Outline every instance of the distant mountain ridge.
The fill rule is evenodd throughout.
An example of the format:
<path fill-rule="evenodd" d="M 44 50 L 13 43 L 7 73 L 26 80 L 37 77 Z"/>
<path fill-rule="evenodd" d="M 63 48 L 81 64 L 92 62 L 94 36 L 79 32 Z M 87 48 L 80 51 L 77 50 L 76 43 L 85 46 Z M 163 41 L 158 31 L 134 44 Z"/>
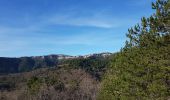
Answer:
<path fill-rule="evenodd" d="M 60 64 L 64 62 L 62 61 L 73 59 L 84 59 L 92 57 L 95 58 L 104 58 L 109 56 L 113 54 L 112 53 L 106 52 L 102 53 L 91 54 L 82 56 L 73 56 L 61 54 L 55 54 L 43 56 L 34 56 L 28 57 L 12 58 L 4 57 L 0 57 L 0 74 L 15 73 L 30 71 L 38 68 L 52 67 L 56 67 Z"/>
<path fill-rule="evenodd" d="M 85 55 L 72 56 L 70 55 L 58 54 L 54 54 L 42 56 L 30 56 L 33 58 L 42 58 L 40 59 L 48 58 L 46 57 L 53 59 L 51 58 L 62 59 L 68 59 L 81 58 L 95 57 L 106 57 L 112 55 L 113 53 L 108 52 L 105 52 L 101 53 L 97 53 Z M 21 56 L 21 58 L 22 58 L 22 57 Z"/>

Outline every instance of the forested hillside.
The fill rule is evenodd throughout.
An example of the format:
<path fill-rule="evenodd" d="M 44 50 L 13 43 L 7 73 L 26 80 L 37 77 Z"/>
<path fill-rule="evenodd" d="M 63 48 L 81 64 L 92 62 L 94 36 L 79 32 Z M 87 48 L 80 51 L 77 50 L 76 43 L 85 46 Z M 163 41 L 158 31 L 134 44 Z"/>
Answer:
<path fill-rule="evenodd" d="M 0 100 L 71 100 L 95 100 L 97 97 L 98 90 L 99 92 L 101 78 L 109 65 L 109 63 L 113 55 L 107 56 L 101 56 L 99 53 L 97 57 L 96 54 L 85 58 L 81 57 L 70 59 L 61 59 L 59 60 L 56 56 L 50 57 L 52 56 L 38 57 L 33 57 L 11 58 L 1 58 L 0 60 L 1 64 L 0 68 L 1 72 L 0 79 Z M 18 69 L 22 69 L 23 70 L 18 70 Z M 29 70 L 24 70 L 27 69 Z"/>
<path fill-rule="evenodd" d="M 148 18 L 143 17 L 141 20 L 141 24 L 138 24 L 134 27 L 129 29 L 127 35 L 128 39 L 124 48 L 113 58 L 112 64 L 106 75 L 103 79 L 102 86 L 98 99 L 101 100 L 170 100 L 170 0 L 158 0 L 154 3 L 152 3 L 152 7 L 156 12 Z"/>
<path fill-rule="evenodd" d="M 69 69 L 64 67 L 62 68 L 43 68 L 34 70 L 30 72 L 18 73 L 17 74 L 3 75 L 0 76 L 0 100 L 95 100 L 97 96 L 97 90 L 98 92 L 101 83 L 88 73 L 81 69 L 77 69 L 71 68 Z"/>
<path fill-rule="evenodd" d="M 127 40 L 124 47 L 118 52 L 113 54 L 109 53 L 105 53 L 82 56 L 75 57 L 71 56 L 63 55 L 53 55 L 32 57 L 10 58 L 0 58 L 0 100 L 169 100 L 170 98 L 170 0 L 158 0 L 152 3 L 152 9 L 156 12 L 148 18 L 141 16 L 141 22 L 136 25 L 128 30 L 127 36 Z"/>
<path fill-rule="evenodd" d="M 85 69 L 88 71 L 95 71 L 104 69 L 108 63 L 110 59 L 110 56 L 114 55 L 111 53 L 101 53 L 99 54 L 94 54 L 82 56 L 78 56 L 60 55 L 54 55 L 40 56 L 26 57 L 14 58 L 10 58 L 0 57 L 0 74 L 4 74 L 17 73 L 26 72 L 41 68 L 45 68 L 58 67 L 65 65 L 68 65 L 74 68 L 78 68 Z"/>

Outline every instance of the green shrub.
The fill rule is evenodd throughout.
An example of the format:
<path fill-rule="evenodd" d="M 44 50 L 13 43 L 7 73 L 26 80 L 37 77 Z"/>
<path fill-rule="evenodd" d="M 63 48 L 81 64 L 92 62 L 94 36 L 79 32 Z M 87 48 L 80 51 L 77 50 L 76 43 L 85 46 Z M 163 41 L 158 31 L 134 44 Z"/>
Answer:
<path fill-rule="evenodd" d="M 33 94 L 39 91 L 40 88 L 42 83 L 42 80 L 37 77 L 32 77 L 32 78 L 28 80 L 27 84 L 28 90 L 29 90 L 31 94 Z"/>

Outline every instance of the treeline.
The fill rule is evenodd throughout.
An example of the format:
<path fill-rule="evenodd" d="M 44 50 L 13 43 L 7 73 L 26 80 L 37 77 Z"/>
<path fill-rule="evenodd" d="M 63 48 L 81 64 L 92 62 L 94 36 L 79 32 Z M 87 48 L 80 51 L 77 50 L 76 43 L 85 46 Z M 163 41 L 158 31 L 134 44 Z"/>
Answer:
<path fill-rule="evenodd" d="M 112 55 L 113 57 L 114 55 L 115 54 L 107 56 L 97 55 L 85 58 L 82 57 L 70 59 L 58 59 L 58 57 L 56 56 L 48 56 L 40 57 L 42 56 L 36 57 L 30 57 L 12 58 L 0 58 L 0 74 L 16 73 L 27 72 L 37 69 L 42 68 L 61 68 L 63 67 L 67 69 L 82 69 L 89 73 L 97 79 L 101 79 L 101 77 L 109 65 L 109 63 L 111 59 Z"/>
<path fill-rule="evenodd" d="M 82 69 L 89 73 L 93 76 L 98 80 L 100 80 L 104 73 L 108 67 L 110 63 L 111 59 L 114 55 L 113 53 L 113 55 L 105 57 L 99 56 L 95 57 L 97 56 L 94 56 L 86 58 L 82 58 L 74 59 L 67 60 L 66 59 L 65 64 L 67 64 L 68 67 L 78 69 Z"/>
<path fill-rule="evenodd" d="M 170 98 L 170 42 L 170 0 L 158 0 L 154 3 L 152 3 L 152 8 L 156 11 L 153 15 L 148 18 L 143 17 L 141 20 L 142 22 L 134 27 L 129 29 L 127 35 L 128 39 L 125 46 L 114 58 L 111 66 L 103 80 L 102 84 L 102 88 L 98 97 L 99 100 L 166 100 Z"/>
<path fill-rule="evenodd" d="M 47 56 L 46 57 L 42 59 L 42 58 L 25 57 L 17 58 L 5 58 L 1 57 L 0 60 L 0 74 L 16 73 L 23 72 L 31 71 L 39 68 L 49 67 L 53 67 L 57 66 L 58 62 L 58 59 L 56 58 L 51 58 Z"/>

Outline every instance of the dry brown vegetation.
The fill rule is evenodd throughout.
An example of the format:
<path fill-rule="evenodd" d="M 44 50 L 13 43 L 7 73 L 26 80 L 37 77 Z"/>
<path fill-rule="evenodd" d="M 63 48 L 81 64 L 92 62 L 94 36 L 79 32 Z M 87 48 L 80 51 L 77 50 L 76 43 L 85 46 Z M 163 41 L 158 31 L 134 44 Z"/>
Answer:
<path fill-rule="evenodd" d="M 97 94 L 96 94 L 99 88 L 99 82 L 93 77 L 82 69 L 77 69 L 57 68 L 42 68 L 44 69 L 39 69 L 29 72 L 14 74 L 0 76 L 0 83 L 1 81 L 0 88 L 0 100 L 95 100 Z"/>

